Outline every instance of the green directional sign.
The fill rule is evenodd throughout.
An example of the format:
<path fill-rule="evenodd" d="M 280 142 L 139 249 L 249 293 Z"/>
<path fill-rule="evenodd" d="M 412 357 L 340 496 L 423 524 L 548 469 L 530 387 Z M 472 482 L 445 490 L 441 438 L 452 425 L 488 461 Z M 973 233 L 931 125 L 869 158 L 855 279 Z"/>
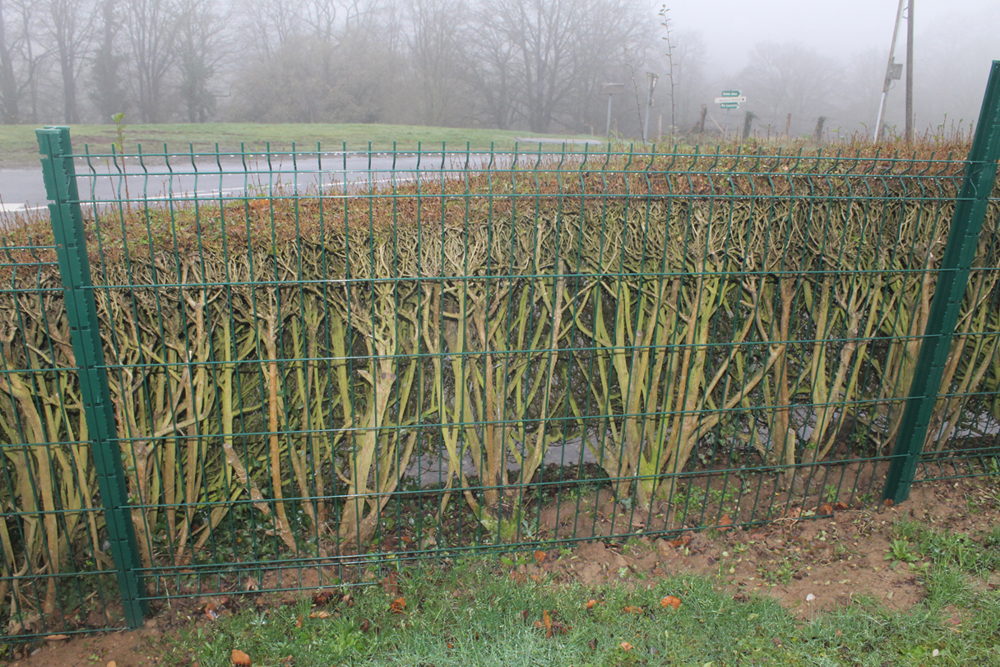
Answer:
<path fill-rule="evenodd" d="M 722 93 L 722 97 L 738 97 L 742 94 L 740 90 L 723 90 Z"/>
<path fill-rule="evenodd" d="M 735 102 L 720 103 L 720 108 L 725 109 L 738 109 L 740 105 Z"/>

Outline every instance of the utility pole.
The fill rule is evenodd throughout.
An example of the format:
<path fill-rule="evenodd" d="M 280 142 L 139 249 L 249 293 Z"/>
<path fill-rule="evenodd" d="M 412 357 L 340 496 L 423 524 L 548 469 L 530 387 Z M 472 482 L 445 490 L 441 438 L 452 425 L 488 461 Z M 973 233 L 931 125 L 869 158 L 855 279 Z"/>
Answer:
<path fill-rule="evenodd" d="M 901 18 L 904 0 L 899 0 L 891 45 L 881 99 L 878 112 L 873 140 L 877 142 L 881 139 L 882 124 L 887 95 L 893 81 L 901 78 L 900 73 L 902 65 L 897 65 L 894 60 L 894 56 L 898 33 L 899 25 Z"/>
<path fill-rule="evenodd" d="M 913 141 L 913 75 L 914 25 L 914 0 L 908 0 L 907 19 L 907 39 L 906 62 L 905 121 L 905 141 L 909 143 Z"/>

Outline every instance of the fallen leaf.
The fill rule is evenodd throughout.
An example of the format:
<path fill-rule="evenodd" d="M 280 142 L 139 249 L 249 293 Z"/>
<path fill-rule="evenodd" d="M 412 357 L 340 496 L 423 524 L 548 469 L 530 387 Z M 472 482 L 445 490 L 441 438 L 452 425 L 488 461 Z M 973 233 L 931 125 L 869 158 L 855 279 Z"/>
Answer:
<path fill-rule="evenodd" d="M 400 596 L 400 589 L 396 572 L 394 571 L 390 571 L 387 577 L 382 580 L 383 587 L 388 595 L 395 597 Z"/>
<path fill-rule="evenodd" d="M 546 553 L 540 550 L 536 550 L 533 555 L 535 561 L 537 565 L 541 565 L 543 561 L 544 561 L 546 557 Z"/>
<path fill-rule="evenodd" d="M 677 611 L 681 605 L 681 600 L 673 595 L 669 595 L 661 599 L 660 603 L 663 608 L 667 608 L 670 607 Z"/>
<path fill-rule="evenodd" d="M 887 507 L 891 508 L 894 504 L 894 500 L 892 499 L 885 499 L 883 503 L 885 507 Z"/>
<path fill-rule="evenodd" d="M 368 619 L 364 619 L 361 624 L 360 628 L 363 633 L 367 633 L 370 628 L 370 622 Z"/>
<path fill-rule="evenodd" d="M 624 613 L 642 614 L 644 609 L 640 606 L 629 605 L 624 607 Z"/>
<path fill-rule="evenodd" d="M 844 511 L 849 509 L 849 507 L 846 503 L 840 502 L 836 502 L 834 506 L 834 509 L 838 511 Z"/>
<path fill-rule="evenodd" d="M 255 577 L 251 577 L 245 582 L 244 587 L 245 591 L 250 592 L 255 592 L 259 591 L 259 585 Z"/>
<path fill-rule="evenodd" d="M 252 663 L 249 655 L 241 650 L 233 649 L 231 653 L 231 662 L 234 667 L 250 667 Z"/>
<path fill-rule="evenodd" d="M 209 601 L 204 607 L 204 612 L 207 617 L 211 620 L 215 620 L 219 618 L 219 613 L 222 609 L 222 605 L 214 601 Z"/>
<path fill-rule="evenodd" d="M 726 531 L 732 528 L 732 520 L 727 513 L 720 518 L 719 523 L 717 530 L 720 532 Z"/>
<path fill-rule="evenodd" d="M 591 650 L 596 651 L 598 645 L 597 640 L 592 640 L 588 642 L 588 646 Z"/>
<path fill-rule="evenodd" d="M 391 603 L 390 608 L 391 613 L 398 613 L 400 614 L 405 613 L 406 603 L 404 597 L 398 597 Z"/>
<path fill-rule="evenodd" d="M 529 612 L 527 609 L 523 609 L 521 613 L 522 617 L 524 621 L 527 621 L 529 617 Z"/>
<path fill-rule="evenodd" d="M 106 667 L 117 667 L 117 665 L 116 661 L 112 660 L 107 663 Z"/>
<path fill-rule="evenodd" d="M 817 510 L 817 514 L 822 515 L 828 515 L 833 514 L 834 510 L 834 506 L 830 503 L 826 503 L 819 506 Z"/>
<path fill-rule="evenodd" d="M 446 642 L 446 645 L 448 649 L 454 649 L 454 646 L 452 642 Z"/>
<path fill-rule="evenodd" d="M 346 605 L 346 606 L 350 607 L 354 606 L 355 602 L 350 594 L 346 592 L 341 599 L 341 603 Z"/>
<path fill-rule="evenodd" d="M 634 648 L 633 647 L 629 642 L 625 641 L 620 643 L 620 647 L 625 651 L 630 651 Z"/>
<path fill-rule="evenodd" d="M 284 658 L 279 662 L 285 667 L 291 667 L 294 663 L 294 657 L 291 655 L 289 655 Z"/>
<path fill-rule="evenodd" d="M 543 624 L 546 631 L 546 638 L 551 638 L 553 634 L 552 628 L 553 624 L 552 619 L 548 611 L 549 610 L 543 610 Z"/>
<path fill-rule="evenodd" d="M 330 603 L 334 596 L 334 592 L 329 590 L 321 590 L 313 594 L 312 599 L 312 604 L 315 606 L 324 606 Z"/>
<path fill-rule="evenodd" d="M 692 540 L 692 535 L 689 533 L 682 533 L 679 538 L 668 542 L 669 545 L 673 547 L 678 548 L 686 547 Z"/>
<path fill-rule="evenodd" d="M 587 610 L 591 610 L 597 603 L 598 602 L 594 599 L 589 599 L 585 606 Z"/>
<path fill-rule="evenodd" d="M 309 617 L 316 619 L 325 619 L 330 617 L 332 615 L 328 611 L 324 610 L 321 610 L 310 613 Z"/>
<path fill-rule="evenodd" d="M 300 628 L 302 627 L 303 617 L 300 613 L 297 618 L 296 624 L 296 628 Z"/>
<path fill-rule="evenodd" d="M 46 641 L 53 642 L 68 640 L 70 636 L 63 634 L 53 634 L 55 635 L 50 635 L 46 637 Z"/>

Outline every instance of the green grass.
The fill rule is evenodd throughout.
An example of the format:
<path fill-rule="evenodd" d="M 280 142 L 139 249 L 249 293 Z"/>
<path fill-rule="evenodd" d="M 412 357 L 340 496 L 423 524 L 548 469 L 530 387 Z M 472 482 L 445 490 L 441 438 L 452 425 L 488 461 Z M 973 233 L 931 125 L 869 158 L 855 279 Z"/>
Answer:
<path fill-rule="evenodd" d="M 289 150 L 293 141 L 303 150 L 314 150 L 318 141 L 327 149 L 340 149 L 344 143 L 352 150 L 366 150 L 370 140 L 374 149 L 383 150 L 391 149 L 395 140 L 398 149 L 414 150 L 420 141 L 425 148 L 433 150 L 445 142 L 454 149 L 463 149 L 468 141 L 473 149 L 488 149 L 492 141 L 499 148 L 510 148 L 518 138 L 541 136 L 522 131 L 511 131 L 374 124 L 282 124 L 208 123 L 198 124 L 129 125 L 125 129 L 125 147 L 128 152 L 134 151 L 137 144 L 142 144 L 144 152 L 160 152 L 165 142 L 172 151 L 186 151 L 191 143 L 196 151 L 212 151 L 217 141 L 223 150 L 238 150 L 242 141 L 248 150 L 263 150 L 270 141 L 273 150 Z M 35 132 L 36 125 L 0 125 L 0 168 L 37 166 L 38 154 Z M 108 152 L 116 137 L 115 125 L 72 125 L 71 130 L 75 151 L 82 152 L 84 144 L 89 144 L 92 152 Z M 591 137 L 574 137 L 585 140 Z"/>
<path fill-rule="evenodd" d="M 352 589 L 350 605 L 336 599 L 322 610 L 304 602 L 274 607 L 251 608 L 182 634 L 164 654 L 168 665 L 228 666 L 233 648 L 248 652 L 256 667 L 355 665 L 509 666 L 514 665 L 618 666 L 664 664 L 720 667 L 742 665 L 1000 665 L 1000 594 L 969 583 L 968 575 L 947 554 L 925 571 L 928 597 L 908 612 L 889 612 L 871 600 L 859 600 L 842 609 L 801 621 L 772 600 L 731 595 L 704 578 L 684 576 L 659 581 L 649 590 L 618 585 L 595 588 L 544 581 L 515 583 L 494 563 L 475 561 L 444 569 L 426 565 L 420 570 L 403 570 L 398 594 L 406 600 L 405 614 L 390 610 L 393 597 L 379 586 Z M 660 606 L 660 599 L 671 594 L 683 600 L 677 612 Z M 547 611 L 556 630 L 549 638 L 542 622 Z M 317 610 L 329 612 L 329 618 L 309 618 Z M 586 607 L 589 599 L 598 600 L 591 610 Z"/>

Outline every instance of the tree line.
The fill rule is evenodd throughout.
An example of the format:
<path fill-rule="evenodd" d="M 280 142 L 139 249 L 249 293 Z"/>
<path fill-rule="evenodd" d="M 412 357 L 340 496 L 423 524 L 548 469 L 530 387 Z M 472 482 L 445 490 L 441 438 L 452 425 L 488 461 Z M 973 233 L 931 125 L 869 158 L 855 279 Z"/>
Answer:
<path fill-rule="evenodd" d="M 125 112 L 133 122 L 201 122 L 220 119 L 260 122 L 384 122 L 524 128 L 542 133 L 553 129 L 590 130 L 603 116 L 602 83 L 623 78 L 627 69 L 643 68 L 655 41 L 648 13 L 629 0 L 309 0 L 233 0 L 227 3 L 210 0 L 0 0 L 0 119 L 5 123 L 108 121 L 114 113 Z"/>
<path fill-rule="evenodd" d="M 802 136 L 825 124 L 827 137 L 865 130 L 874 120 L 886 59 L 879 49 L 837 58 L 825 56 L 796 41 L 757 44 L 742 63 L 713 64 L 701 34 L 666 22 L 669 12 L 632 0 L 157 0 L 0 0 L 0 123 L 109 123 L 114 114 L 125 113 L 130 122 L 370 122 L 530 130 L 540 132 L 603 134 L 609 100 L 604 83 L 624 83 L 624 91 L 610 97 L 615 130 L 629 137 L 639 134 L 644 119 L 647 70 L 661 74 L 648 133 L 720 132 L 726 117 L 710 102 L 724 88 L 741 88 L 750 102 L 728 121 L 733 134 L 743 126 L 756 134 Z M 917 94 L 918 127 L 975 117 L 993 41 L 987 31 L 963 21 L 955 24 L 963 39 L 950 39 L 940 27 L 924 44 Z M 890 95 L 890 124 L 902 114 Z"/>

